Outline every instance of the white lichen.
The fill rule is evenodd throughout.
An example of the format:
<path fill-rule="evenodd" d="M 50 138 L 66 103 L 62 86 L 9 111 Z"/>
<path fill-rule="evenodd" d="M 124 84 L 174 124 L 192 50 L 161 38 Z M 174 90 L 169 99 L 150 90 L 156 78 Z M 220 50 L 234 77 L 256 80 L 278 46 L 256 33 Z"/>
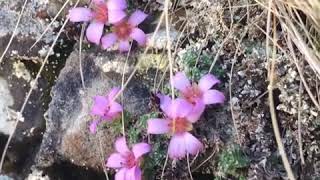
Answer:
<path fill-rule="evenodd" d="M 14 121 L 13 121 L 9 118 L 9 107 L 13 105 L 14 101 L 14 100 L 10 92 L 9 87 L 7 81 L 2 78 L 0 78 L 0 132 L 1 132 L 8 135 L 14 130 Z"/>
<path fill-rule="evenodd" d="M 27 81 L 28 83 L 31 79 L 31 75 L 29 71 L 28 71 L 23 63 L 19 61 L 17 61 L 13 63 L 13 71 L 14 69 L 13 73 L 17 78 L 21 78 Z"/>

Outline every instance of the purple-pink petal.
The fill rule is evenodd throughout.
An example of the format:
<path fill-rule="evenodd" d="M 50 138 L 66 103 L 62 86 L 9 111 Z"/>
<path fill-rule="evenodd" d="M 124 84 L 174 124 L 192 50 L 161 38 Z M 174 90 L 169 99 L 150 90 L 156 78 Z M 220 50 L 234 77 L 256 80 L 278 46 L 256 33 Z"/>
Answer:
<path fill-rule="evenodd" d="M 194 155 L 195 155 L 200 151 L 202 150 L 203 146 L 201 142 L 191 134 L 187 132 L 185 133 L 184 134 L 185 145 L 187 152 L 188 153 Z"/>
<path fill-rule="evenodd" d="M 128 22 L 133 26 L 137 26 L 142 22 L 145 20 L 148 15 L 143 12 L 139 10 L 136 10 L 134 13 L 133 12 L 129 18 Z"/>
<path fill-rule="evenodd" d="M 116 174 L 115 176 L 115 180 L 141 180 L 142 176 L 142 174 L 141 169 L 137 166 L 135 166 L 130 169 L 125 168 L 121 168 Z"/>
<path fill-rule="evenodd" d="M 93 115 L 97 115 L 102 116 L 105 114 L 105 109 L 108 105 L 109 107 L 109 102 L 107 98 L 103 96 L 95 96 L 94 99 L 94 104 L 91 110 L 91 114 Z"/>
<path fill-rule="evenodd" d="M 107 161 L 106 166 L 110 168 L 121 168 L 122 166 L 125 162 L 125 160 L 120 153 L 112 153 L 109 157 Z"/>
<path fill-rule="evenodd" d="M 119 48 L 120 52 L 125 52 L 129 51 L 130 47 L 129 41 L 121 40 L 123 41 L 119 41 Z"/>
<path fill-rule="evenodd" d="M 93 120 L 90 124 L 89 129 L 92 134 L 95 134 L 96 133 L 98 124 L 102 121 L 100 120 Z"/>
<path fill-rule="evenodd" d="M 105 49 L 106 49 L 112 46 L 117 40 L 117 37 L 114 33 L 110 33 L 102 37 L 101 42 L 102 44 L 102 48 Z"/>
<path fill-rule="evenodd" d="M 151 146 L 149 144 L 145 143 L 136 143 L 138 144 L 134 144 L 132 147 L 132 152 L 133 152 L 136 159 L 140 158 L 143 155 L 149 152 L 150 152 L 151 148 Z"/>
<path fill-rule="evenodd" d="M 177 72 L 173 78 L 172 77 L 173 85 L 174 87 L 182 92 L 184 92 L 188 89 L 187 88 L 191 86 L 190 82 L 186 75 L 182 72 L 178 72 L 178 74 Z"/>
<path fill-rule="evenodd" d="M 170 121 L 165 119 L 159 119 L 155 118 L 153 119 L 149 119 L 147 122 L 147 133 L 152 134 L 163 134 L 168 133 L 170 129 L 169 126 Z"/>
<path fill-rule="evenodd" d="M 120 137 L 122 138 L 118 138 L 115 143 L 115 147 L 116 151 L 120 153 L 121 154 L 126 154 L 127 152 L 131 152 L 130 151 L 126 143 L 126 141 L 124 137 Z"/>
<path fill-rule="evenodd" d="M 168 151 L 169 157 L 172 159 L 182 158 L 185 157 L 186 153 L 186 149 L 184 139 L 184 134 L 175 134 L 171 139 L 169 144 Z"/>
<path fill-rule="evenodd" d="M 159 93 L 158 95 L 157 93 L 157 96 L 160 100 L 160 107 L 163 112 L 170 117 L 172 117 L 172 112 L 170 108 L 170 106 L 172 102 L 171 98 L 167 95 L 164 95 Z"/>
<path fill-rule="evenodd" d="M 181 98 L 176 98 L 178 99 L 173 100 L 169 107 L 170 108 L 172 112 L 171 114 L 172 114 L 171 118 L 181 117 L 185 117 L 191 112 L 193 107 L 192 104 L 191 104 L 187 101 L 186 100 Z"/>
<path fill-rule="evenodd" d="M 106 0 L 92 0 L 92 1 L 95 5 L 99 5 L 106 2 L 104 1 Z"/>
<path fill-rule="evenodd" d="M 108 12 L 108 19 L 109 23 L 110 23 L 114 24 L 119 22 L 125 18 L 126 16 L 126 15 L 125 11 L 121 10 L 115 10 L 109 9 Z"/>
<path fill-rule="evenodd" d="M 120 89 L 119 87 L 116 87 L 112 88 L 109 92 L 107 96 L 109 101 L 113 101 L 116 99 L 114 99 L 117 94 L 119 93 Z"/>
<path fill-rule="evenodd" d="M 110 108 L 108 112 L 108 116 L 110 116 L 111 118 L 115 118 L 114 117 L 119 115 L 123 110 L 122 106 L 118 103 L 117 102 L 113 102 L 110 104 Z"/>
<path fill-rule="evenodd" d="M 200 119 L 201 116 L 205 109 L 205 105 L 201 99 L 198 99 L 193 106 L 192 110 L 191 111 L 187 116 L 187 120 L 191 122 L 192 123 L 193 123 Z"/>
<path fill-rule="evenodd" d="M 87 8 L 79 7 L 77 8 L 73 8 L 69 10 L 68 18 L 69 18 L 71 22 L 86 22 L 91 20 L 93 16 L 93 14 L 91 10 Z"/>
<path fill-rule="evenodd" d="M 220 81 L 214 76 L 210 74 L 206 74 L 208 75 L 205 75 L 200 79 L 199 84 L 199 88 L 204 92 L 208 90 L 213 86 L 216 84 L 220 83 Z"/>
<path fill-rule="evenodd" d="M 124 168 L 121 168 L 115 175 L 115 180 L 126 180 L 126 176 L 128 169 Z"/>
<path fill-rule="evenodd" d="M 141 180 L 142 176 L 142 174 L 141 169 L 137 166 L 132 167 L 131 169 L 127 170 L 126 175 L 126 180 Z"/>
<path fill-rule="evenodd" d="M 203 98 L 204 103 L 208 105 L 208 104 L 212 104 L 223 103 L 225 101 L 225 97 L 223 93 L 217 90 L 209 90 L 204 93 Z"/>
<path fill-rule="evenodd" d="M 92 21 L 89 25 L 86 31 L 86 35 L 88 40 L 89 41 L 98 45 L 100 44 L 100 40 L 103 33 L 104 24 L 100 22 Z"/>
<path fill-rule="evenodd" d="M 140 46 L 144 46 L 146 43 L 146 36 L 144 32 L 140 29 L 138 28 L 134 28 L 131 33 L 130 36 L 133 39 L 137 41 L 137 42 Z"/>
<path fill-rule="evenodd" d="M 122 10 L 127 8 L 127 4 L 126 0 L 108 0 L 107 2 L 107 6 L 109 10 Z"/>
<path fill-rule="evenodd" d="M 173 159 L 182 158 L 188 153 L 194 155 L 203 148 L 203 146 L 201 142 L 188 132 L 184 132 L 186 133 L 179 134 L 175 134 L 172 138 L 170 142 L 168 150 L 169 156 L 169 157 Z"/>

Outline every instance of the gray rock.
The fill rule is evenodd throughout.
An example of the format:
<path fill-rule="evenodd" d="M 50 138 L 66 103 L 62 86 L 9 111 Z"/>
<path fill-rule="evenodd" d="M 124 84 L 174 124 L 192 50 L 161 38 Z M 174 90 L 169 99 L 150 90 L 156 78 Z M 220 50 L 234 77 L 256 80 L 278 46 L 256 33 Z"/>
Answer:
<path fill-rule="evenodd" d="M 58 13 L 66 1 L 67 0 L 50 0 L 49 3 L 48 7 L 48 11 L 47 11 L 50 16 L 53 17 Z M 72 7 L 73 7 L 77 0 L 71 0 L 69 4 L 67 5 L 65 9 L 63 9 L 63 10 L 59 16 L 59 17 L 64 18 L 68 14 L 68 10 Z M 79 6 L 86 6 L 91 2 L 88 0 L 80 0 L 79 2 Z"/>
<path fill-rule="evenodd" d="M 17 31 L 15 38 L 14 38 L 10 47 L 6 54 L 6 58 L 19 57 L 28 60 L 39 60 L 40 55 L 38 51 L 40 51 L 43 47 L 43 45 L 50 43 L 54 38 L 53 27 L 46 33 L 39 45 L 34 47 L 30 52 L 29 49 L 32 45 L 45 29 L 49 23 L 47 18 L 39 16 L 39 12 L 45 12 L 48 4 L 48 2 L 43 0 L 31 0 L 27 4 L 19 25 Z M 0 0 L 0 56 L 3 53 L 8 43 L 16 25 L 17 20 L 24 2 L 24 0 L 6 1 L 8 0 Z"/>
<path fill-rule="evenodd" d="M 154 33 L 147 34 L 147 45 L 151 47 L 151 48 L 158 49 L 158 50 L 165 49 L 167 48 L 167 44 L 168 38 L 167 39 L 166 29 L 164 28 L 160 29 L 159 29 L 157 33 L 154 35 Z M 179 37 L 180 35 L 181 34 L 177 31 L 172 27 L 171 26 L 170 33 L 169 33 L 172 49 L 176 48 L 173 45 L 180 39 L 178 38 L 183 38 L 183 36 Z M 152 39 L 153 37 L 154 36 L 154 39 Z"/>
<path fill-rule="evenodd" d="M 17 127 L 12 141 L 6 155 L 7 155 L 4 165 L 4 171 L 12 172 L 15 174 L 23 175 L 28 171 L 27 167 L 32 163 L 32 159 L 35 155 L 40 144 L 45 123 L 43 116 L 45 109 L 45 103 L 49 100 L 47 94 L 49 86 L 48 78 L 42 77 L 39 80 L 37 85 L 26 104 L 25 108 L 22 115 L 24 121 L 19 123 Z M 15 59 L 5 59 L 3 64 L 0 67 L 0 119 L 1 123 L 0 134 L 0 142 L 6 142 L 8 136 L 14 129 L 15 120 L 20 116 L 15 112 L 19 112 L 25 100 L 26 95 L 30 88 L 33 81 L 32 72 L 25 65 L 22 61 Z"/>
<path fill-rule="evenodd" d="M 27 4 L 19 25 L 16 36 L 13 41 L 3 61 L 0 65 L 0 121 L 1 125 L 0 130 L 0 142 L 6 142 L 8 135 L 14 130 L 15 112 L 19 112 L 25 100 L 26 95 L 34 81 L 34 78 L 43 60 L 43 56 L 48 48 L 48 43 L 51 43 L 54 37 L 53 29 L 50 29 L 39 44 L 29 52 L 31 46 L 41 34 L 48 24 L 48 20 L 44 17 L 39 16 L 39 12 L 45 11 L 48 6 L 48 0 L 29 0 Z M 41 142 L 42 136 L 45 126 L 45 121 L 43 115 L 46 110 L 50 98 L 49 94 L 51 85 L 53 83 L 55 74 L 53 71 L 58 71 L 56 67 L 61 65 L 55 62 L 54 65 L 46 67 L 27 103 L 23 113 L 24 122 L 19 122 L 12 141 L 8 150 L 4 166 L 4 171 L 16 174 L 18 178 L 22 178 L 29 173 L 28 170 L 38 149 Z M 8 43 L 14 29 L 23 4 L 25 0 L 6 1 L 8 0 L 0 0 L 0 56 L 2 55 Z M 51 56 L 49 62 L 52 63 L 56 58 Z M 63 61 L 63 53 L 57 62 Z M 57 49 L 64 44 L 59 42 Z"/>
<path fill-rule="evenodd" d="M 112 129 L 110 124 L 106 124 L 104 127 L 100 126 L 98 132 L 94 135 L 89 133 L 88 124 L 95 118 L 88 115 L 93 102 L 94 95 L 105 95 L 112 87 L 121 86 L 121 74 L 117 69 L 105 67 L 117 64 L 122 66 L 126 58 L 126 54 L 107 52 L 101 53 L 93 49 L 83 52 L 83 71 L 86 88 L 83 90 L 80 75 L 78 56 L 78 51 L 74 51 L 68 59 L 64 68 L 61 72 L 55 85 L 51 92 L 52 100 L 47 111 L 46 130 L 37 160 L 37 167 L 47 167 L 56 162 L 67 160 L 79 166 L 84 166 L 97 169 L 101 169 L 106 157 L 114 150 L 113 145 L 115 138 L 120 136 L 120 130 Z M 148 111 L 149 96 L 147 88 L 139 77 L 135 76 L 129 84 L 124 92 L 124 108 L 129 113 L 131 118 L 134 119 Z M 129 61 L 129 69 L 124 76 L 127 77 L 131 73 L 134 60 L 137 55 L 131 55 Z"/>

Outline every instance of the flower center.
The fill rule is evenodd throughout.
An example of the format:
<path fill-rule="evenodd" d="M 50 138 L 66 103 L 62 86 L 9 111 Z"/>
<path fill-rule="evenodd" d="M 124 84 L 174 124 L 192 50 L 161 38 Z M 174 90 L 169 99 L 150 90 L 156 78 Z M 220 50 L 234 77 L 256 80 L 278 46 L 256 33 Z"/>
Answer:
<path fill-rule="evenodd" d="M 106 23 L 108 20 L 108 9 L 106 4 L 105 3 L 102 3 L 98 4 L 93 7 L 94 15 L 95 20 L 100 22 L 102 23 Z"/>
<path fill-rule="evenodd" d="M 108 116 L 109 111 L 110 109 L 110 105 L 107 105 L 104 110 L 104 116 Z"/>
<path fill-rule="evenodd" d="M 125 156 L 126 162 L 125 160 L 124 167 L 125 167 L 129 169 L 130 169 L 138 164 L 138 162 L 135 157 L 133 153 L 132 152 L 128 152 Z"/>
<path fill-rule="evenodd" d="M 193 86 L 188 87 L 186 91 L 183 93 L 182 94 L 182 95 L 186 100 L 194 105 L 195 104 L 197 99 L 201 98 L 203 95 L 203 94 L 196 84 L 191 85 Z"/>
<path fill-rule="evenodd" d="M 192 124 L 184 118 L 175 118 L 177 119 L 173 119 L 169 124 L 170 130 L 171 128 L 171 133 L 173 134 L 177 133 L 181 133 L 189 131 L 193 130 L 192 129 Z"/>
<path fill-rule="evenodd" d="M 133 28 L 128 22 L 124 21 L 123 22 L 119 22 L 121 23 L 115 25 L 113 30 L 114 30 L 115 33 L 119 39 L 123 40 L 127 40 L 129 37 L 131 33 Z"/>

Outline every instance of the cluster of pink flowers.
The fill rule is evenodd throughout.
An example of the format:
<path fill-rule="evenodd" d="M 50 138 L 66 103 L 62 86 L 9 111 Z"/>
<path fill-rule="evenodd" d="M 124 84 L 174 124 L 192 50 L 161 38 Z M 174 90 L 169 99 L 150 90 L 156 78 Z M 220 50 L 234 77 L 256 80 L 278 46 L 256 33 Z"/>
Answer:
<path fill-rule="evenodd" d="M 169 158 L 176 159 L 182 158 L 189 154 L 196 155 L 203 147 L 202 143 L 190 133 L 193 127 L 193 123 L 197 122 L 204 111 L 206 105 L 224 103 L 225 97 L 222 92 L 210 88 L 220 82 L 217 78 L 210 74 L 203 76 L 200 80 L 198 84 L 194 83 L 191 83 L 184 73 L 179 72 L 172 79 L 174 87 L 180 91 L 180 96 L 175 99 L 171 99 L 169 96 L 160 94 L 158 96 L 160 99 L 160 107 L 166 117 L 161 119 L 157 118 L 149 119 L 148 122 L 147 132 L 150 134 L 163 134 L 167 133 L 172 136 L 168 149 Z"/>
<path fill-rule="evenodd" d="M 81 7 L 75 8 L 70 9 L 68 16 L 71 22 L 89 22 L 86 32 L 86 36 L 89 41 L 98 45 L 101 44 L 103 49 L 107 49 L 118 42 L 118 49 L 122 52 L 128 51 L 130 47 L 130 41 L 135 40 L 140 46 L 144 46 L 146 43 L 146 36 L 144 32 L 139 28 L 137 26 L 146 19 L 147 15 L 141 11 L 137 10 L 132 13 L 130 17 L 127 17 L 125 10 L 127 6 L 126 0 L 92 0 L 92 7 L 90 8 Z M 112 32 L 104 35 L 104 26 L 111 26 L 112 24 L 111 30 Z"/>
<path fill-rule="evenodd" d="M 138 143 L 133 145 L 130 151 L 126 143 L 125 137 L 120 137 L 122 138 L 117 139 L 115 143 L 115 148 L 117 152 L 110 155 L 106 162 L 106 167 L 113 168 L 118 170 L 115 176 L 115 180 L 141 180 L 142 174 L 140 167 L 140 163 L 143 155 L 150 152 L 151 148 L 149 144 L 145 143 Z M 111 122 L 117 118 L 123 110 L 122 106 L 116 102 L 116 96 L 120 90 L 119 88 L 112 88 L 109 93 L 105 96 L 94 96 L 94 104 L 91 110 L 91 115 L 98 117 L 91 122 L 89 128 L 91 133 L 96 133 L 98 124 L 103 121 Z"/>
<path fill-rule="evenodd" d="M 163 112 L 163 118 L 157 118 L 149 119 L 147 123 L 147 132 L 150 134 L 168 134 L 172 136 L 169 144 L 168 151 L 169 157 L 173 159 L 183 158 L 188 154 L 194 155 L 203 149 L 202 143 L 189 132 L 193 130 L 193 124 L 199 120 L 207 105 L 220 103 L 224 102 L 225 98 L 222 92 L 211 88 L 220 82 L 217 78 L 212 75 L 208 74 L 202 77 L 198 83 L 191 83 L 184 73 L 179 72 L 172 78 L 172 83 L 176 89 L 180 91 L 179 97 L 172 99 L 167 95 L 158 94 L 160 101 L 160 107 Z M 104 50 L 116 44 L 121 52 L 129 51 L 130 47 L 130 43 L 133 39 L 141 46 L 146 45 L 146 34 L 137 26 L 146 19 L 147 15 L 139 10 L 134 11 L 128 18 L 126 11 L 127 5 L 126 0 L 92 0 L 92 5 L 88 8 L 82 7 L 70 9 L 68 17 L 73 22 L 89 22 L 86 32 L 87 40 L 98 45 L 101 45 Z M 115 145 L 116 152 L 111 154 L 105 163 L 106 167 L 117 169 L 115 180 L 141 180 L 142 176 L 142 172 L 140 168 L 140 164 L 143 155 L 151 151 L 151 145 L 142 142 L 132 145 L 131 151 L 127 145 L 125 137 L 122 137 L 116 140 Z M 119 117 L 124 108 L 115 100 L 120 90 L 119 88 L 113 88 L 106 96 L 94 96 L 94 104 L 91 110 L 91 115 L 96 117 L 90 124 L 89 128 L 91 133 L 95 134 L 100 123 L 104 121 L 110 122 Z M 111 32 L 104 34 L 106 26 L 110 27 Z"/>
<path fill-rule="evenodd" d="M 190 82 L 184 73 L 178 72 L 172 80 L 174 87 L 180 91 L 179 97 L 175 99 L 171 99 L 168 95 L 157 94 L 160 99 L 160 107 L 164 114 L 164 118 L 157 118 L 149 119 L 147 123 L 147 132 L 150 134 L 168 134 L 172 136 L 169 144 L 168 153 L 170 158 L 175 159 L 183 158 L 188 154 L 196 155 L 203 147 L 202 143 L 189 132 L 193 129 L 193 124 L 198 121 L 204 110 L 206 105 L 215 104 L 224 102 L 225 98 L 222 92 L 210 88 L 213 86 L 221 82 L 212 75 L 208 74 L 202 77 L 198 84 Z M 146 143 L 138 143 L 133 145 L 131 151 L 128 147 L 124 136 L 116 140 L 115 145 L 116 152 L 110 155 L 106 162 L 107 167 L 116 169 L 118 170 L 115 176 L 115 180 L 140 180 L 142 176 L 142 172 L 140 168 L 140 163 L 143 155 L 151 151 L 151 146 Z M 98 124 L 103 121 L 112 121 L 118 117 L 123 110 L 122 106 L 115 99 L 120 90 L 119 88 L 114 88 L 105 96 L 94 96 L 94 104 L 91 110 L 91 115 L 98 117 L 90 123 L 90 133 L 96 133 Z"/>

